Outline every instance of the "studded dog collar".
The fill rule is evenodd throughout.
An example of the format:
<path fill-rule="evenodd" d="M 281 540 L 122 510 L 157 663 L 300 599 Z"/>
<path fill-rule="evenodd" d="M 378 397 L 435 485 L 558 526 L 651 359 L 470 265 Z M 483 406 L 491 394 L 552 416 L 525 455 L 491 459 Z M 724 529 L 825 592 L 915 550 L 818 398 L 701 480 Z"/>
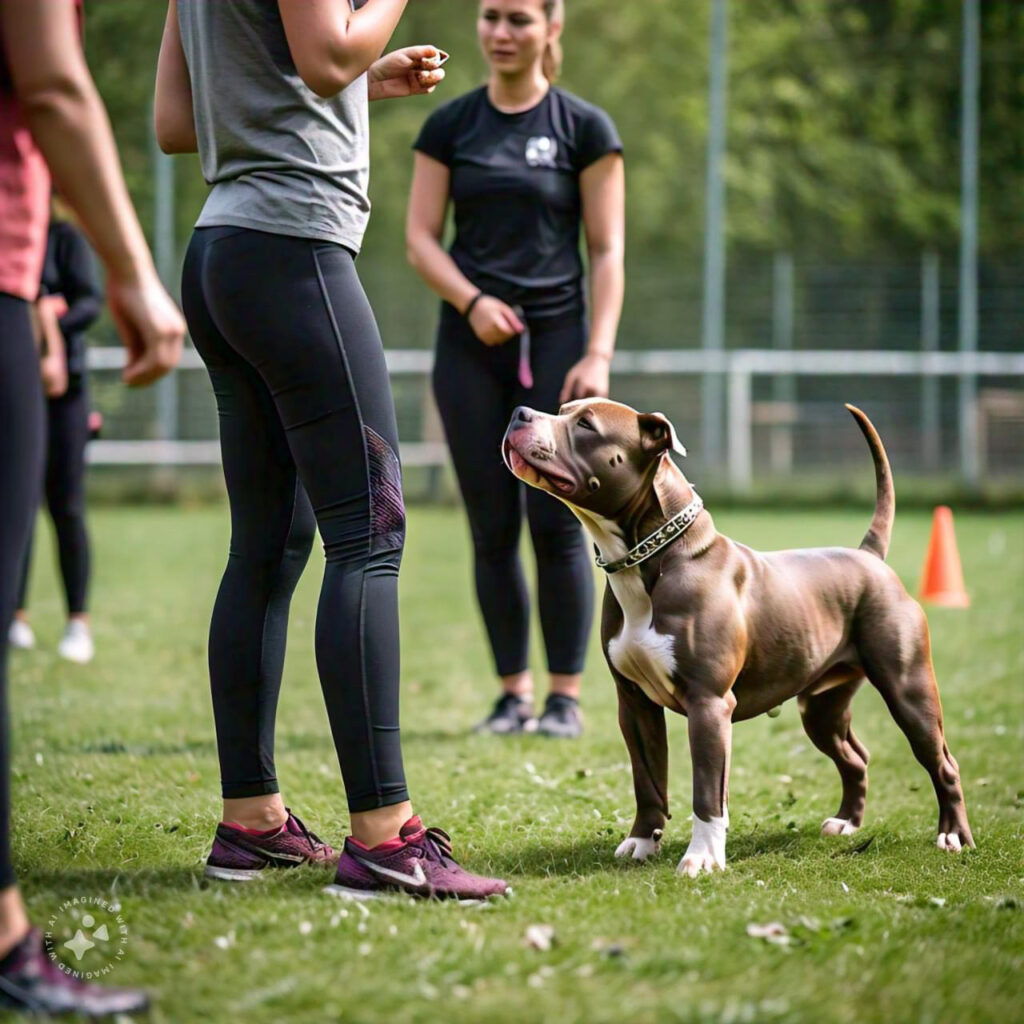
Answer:
<path fill-rule="evenodd" d="M 694 497 L 690 503 L 657 530 L 641 541 L 622 558 L 608 562 L 599 553 L 596 558 L 596 564 L 609 575 L 640 564 L 682 536 L 697 518 L 704 506 L 703 501 L 694 490 Z"/>

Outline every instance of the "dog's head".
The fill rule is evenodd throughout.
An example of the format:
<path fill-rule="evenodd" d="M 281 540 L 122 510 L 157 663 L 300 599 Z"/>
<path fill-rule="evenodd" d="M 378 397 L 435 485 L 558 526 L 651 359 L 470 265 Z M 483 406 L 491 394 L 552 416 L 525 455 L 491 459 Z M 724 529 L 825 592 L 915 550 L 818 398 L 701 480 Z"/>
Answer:
<path fill-rule="evenodd" d="M 640 413 L 626 405 L 603 399 L 583 399 L 563 405 L 556 416 L 521 407 L 514 411 L 501 446 L 506 465 L 519 478 L 577 508 L 612 519 L 656 476 L 657 468 L 666 462 L 671 466 L 670 451 L 686 455 L 669 420 L 661 413 Z"/>

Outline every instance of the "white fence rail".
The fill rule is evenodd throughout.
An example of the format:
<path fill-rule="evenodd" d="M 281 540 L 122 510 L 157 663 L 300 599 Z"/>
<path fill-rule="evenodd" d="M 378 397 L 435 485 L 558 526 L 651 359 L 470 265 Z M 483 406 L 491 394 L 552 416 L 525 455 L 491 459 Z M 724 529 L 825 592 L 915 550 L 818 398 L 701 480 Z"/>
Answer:
<path fill-rule="evenodd" d="M 721 375 L 725 378 L 728 467 L 731 488 L 739 494 L 749 490 L 753 481 L 754 378 L 758 376 L 897 377 L 931 380 L 945 377 L 973 381 L 980 377 L 1019 378 L 1024 395 L 1024 353 L 865 350 L 859 351 L 748 349 L 717 351 L 684 349 L 620 351 L 613 357 L 612 374 L 647 375 Z M 97 465 L 215 465 L 221 459 L 217 441 L 166 440 L 102 440 L 88 446 L 89 461 Z M 391 375 L 428 375 L 434 362 L 431 350 L 391 350 L 385 352 Z M 441 466 L 448 460 L 445 445 L 429 441 L 402 441 L 401 459 L 408 466 Z M 97 348 L 89 351 L 89 369 L 118 371 L 124 363 L 123 352 L 117 348 Z M 961 410 L 960 436 L 979 438 L 977 426 L 979 411 L 976 406 Z M 202 369 L 203 363 L 194 349 L 186 349 L 178 372 Z M 977 451 L 968 454 L 977 468 L 983 466 L 984 454 L 976 440 Z"/>

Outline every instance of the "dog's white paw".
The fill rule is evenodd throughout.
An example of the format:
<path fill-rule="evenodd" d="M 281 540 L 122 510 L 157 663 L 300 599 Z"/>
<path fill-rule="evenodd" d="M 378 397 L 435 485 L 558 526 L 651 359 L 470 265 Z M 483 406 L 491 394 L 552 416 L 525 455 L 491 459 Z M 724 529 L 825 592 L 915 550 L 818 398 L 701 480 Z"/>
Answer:
<path fill-rule="evenodd" d="M 959 836 L 955 833 L 940 833 L 937 838 L 937 847 L 946 851 L 958 853 L 962 851 L 962 844 Z"/>
<path fill-rule="evenodd" d="M 834 836 L 854 834 L 858 830 L 858 826 L 854 825 L 850 820 L 834 817 L 829 817 L 823 822 L 821 828 L 821 834 L 827 836 Z"/>
<path fill-rule="evenodd" d="M 702 821 L 695 813 L 693 819 L 693 834 L 686 852 L 676 868 L 677 874 L 695 877 L 703 871 L 725 870 L 726 856 L 725 852 L 728 817 L 712 818 L 707 822 Z"/>
<path fill-rule="evenodd" d="M 650 857 L 658 855 L 661 849 L 662 830 L 657 829 L 650 838 L 629 836 L 620 844 L 614 853 L 617 858 L 631 857 L 633 860 L 644 861 Z"/>

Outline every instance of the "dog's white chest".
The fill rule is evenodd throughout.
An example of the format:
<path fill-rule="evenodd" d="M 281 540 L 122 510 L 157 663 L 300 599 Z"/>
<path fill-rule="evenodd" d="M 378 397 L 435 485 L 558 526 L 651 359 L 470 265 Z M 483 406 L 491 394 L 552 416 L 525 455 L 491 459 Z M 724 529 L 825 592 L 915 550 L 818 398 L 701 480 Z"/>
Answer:
<path fill-rule="evenodd" d="M 625 569 L 609 578 L 609 583 L 623 613 L 624 624 L 619 634 L 610 640 L 608 650 L 610 661 L 617 671 L 640 686 L 649 699 L 662 706 L 673 707 L 677 706 L 672 679 L 676 666 L 673 637 L 656 631 L 652 626 L 653 611 L 650 599 L 643 585 L 638 569 Z"/>

